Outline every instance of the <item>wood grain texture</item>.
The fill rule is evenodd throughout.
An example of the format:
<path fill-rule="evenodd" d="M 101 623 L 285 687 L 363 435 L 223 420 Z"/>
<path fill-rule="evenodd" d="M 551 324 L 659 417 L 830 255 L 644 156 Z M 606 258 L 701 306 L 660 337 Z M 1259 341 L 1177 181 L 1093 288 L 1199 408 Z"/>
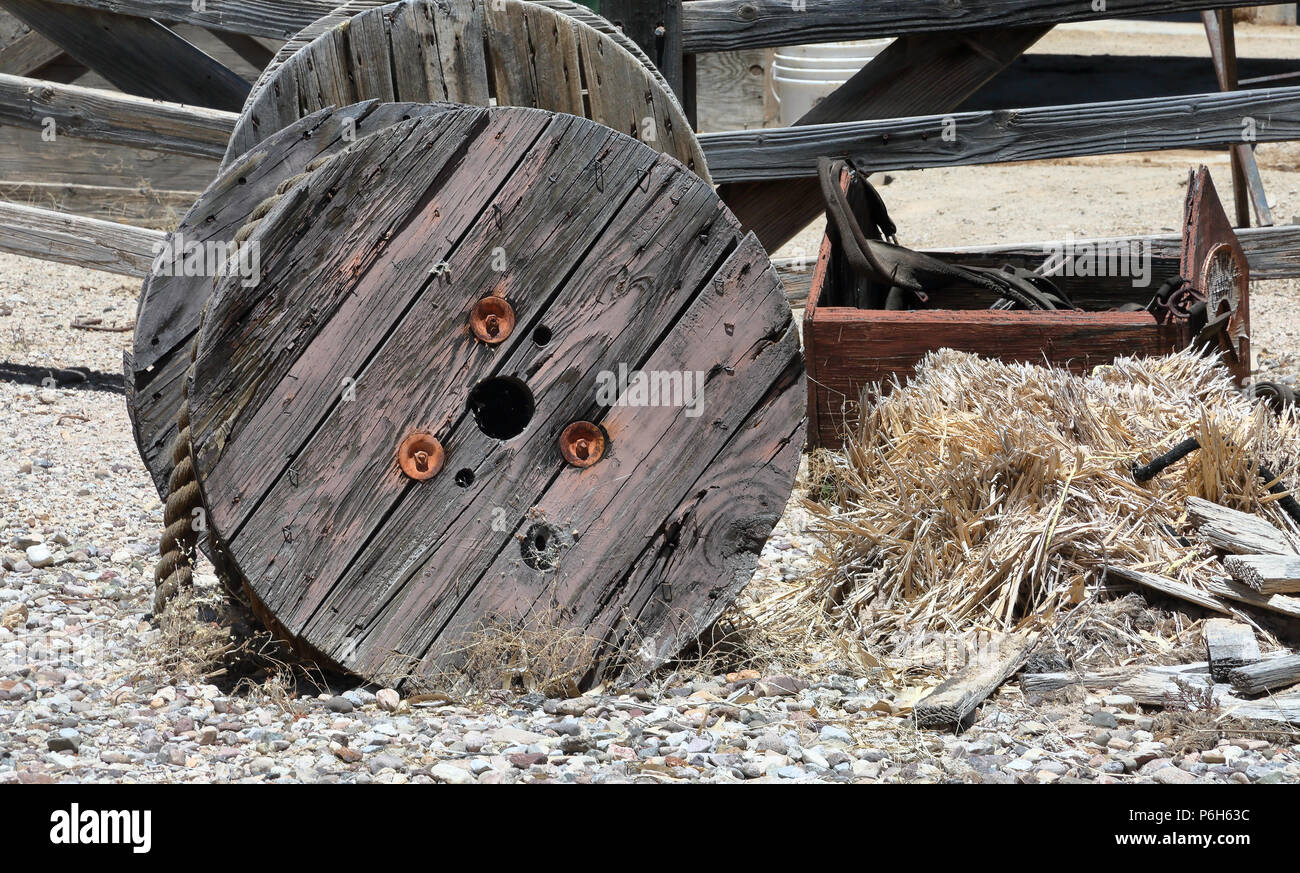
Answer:
<path fill-rule="evenodd" d="M 805 385 L 794 325 L 781 286 L 756 239 L 743 236 L 708 184 L 643 144 L 584 119 L 528 109 L 461 109 L 377 133 L 316 171 L 270 214 L 254 236 L 273 257 L 256 291 L 223 282 L 204 321 L 190 404 L 197 464 L 214 533 L 283 631 L 330 660 L 377 681 L 412 683 L 467 668 L 464 643 L 489 626 L 541 620 L 584 633 L 594 649 L 575 654 L 635 674 L 657 664 L 710 624 L 751 576 L 759 551 L 788 498 L 803 443 Z M 595 391 L 599 380 L 622 364 L 634 371 L 704 373 L 701 416 L 688 416 L 681 407 L 610 405 Z M 518 438 L 498 440 L 478 426 L 467 402 L 473 386 L 496 377 L 518 379 L 532 395 L 532 413 Z M 445 472 L 420 484 L 400 474 L 393 454 L 404 433 L 433 432 L 448 450 Z M 583 419 L 600 423 L 611 447 L 602 462 L 582 471 L 563 464 L 555 441 L 566 423 Z M 503 344 L 484 347 L 467 330 L 468 308 L 486 294 L 506 297 L 521 325 Z M 531 563 L 526 547 L 541 529 L 553 548 L 553 566 Z M 498 249 L 508 258 L 505 271 L 492 268 Z M 354 380 L 355 398 L 339 395 L 345 380 Z"/>
<path fill-rule="evenodd" d="M 141 276 L 146 274 L 153 259 L 152 248 L 166 237 L 161 232 L 0 201 L 0 251 L 130 276 Z"/>
<path fill-rule="evenodd" d="M 241 108 L 251 86 L 234 72 L 169 29 L 150 19 L 116 15 L 104 11 L 29 0 L 3 0 L 0 5 L 64 50 L 68 54 L 128 94 L 231 111 Z"/>
<path fill-rule="evenodd" d="M 616 40 L 580 19 L 537 4 L 508 0 L 487 3 L 473 0 L 451 6 L 424 0 L 408 0 L 362 11 L 325 29 L 262 79 L 232 135 L 227 158 L 251 148 L 260 138 L 311 111 L 371 99 L 419 102 L 448 101 L 485 107 L 494 93 L 498 104 L 561 111 L 587 117 L 646 142 L 658 151 L 674 156 L 707 179 L 706 163 L 699 144 L 675 97 L 658 76 Z"/>
<path fill-rule="evenodd" d="M 1259 646 L 1253 629 L 1245 623 L 1222 618 L 1213 618 L 1206 621 L 1203 629 L 1210 674 L 1218 683 L 1228 681 L 1228 673 L 1237 668 L 1258 662 L 1261 658 Z"/>
<path fill-rule="evenodd" d="M 1157 574 L 1122 567 L 1107 567 L 1107 576 L 1112 575 L 1135 584 L 1149 591 L 1191 604 L 1214 613 L 1231 615 L 1232 611 L 1215 597 L 1177 580 Z"/>
<path fill-rule="evenodd" d="M 1244 604 L 1293 619 L 1300 619 L 1300 598 L 1290 597 L 1278 594 L 1272 595 L 1265 595 L 1231 579 L 1213 579 L 1205 583 L 1205 590 L 1224 601 L 1232 601 Z"/>
<path fill-rule="evenodd" d="M 100 142 L 148 148 L 162 152 L 214 158 L 223 156 L 237 116 L 233 113 L 154 100 L 98 89 L 52 83 L 36 79 L 0 74 L 0 122 L 42 130 L 52 118 L 56 135 L 84 138 Z"/>
<path fill-rule="evenodd" d="M 962 726 L 971 717 L 978 706 L 1025 663 L 1037 639 L 1034 634 L 1006 635 L 1000 639 L 996 651 L 988 652 L 946 680 L 916 703 L 914 711 L 918 727 Z"/>
<path fill-rule="evenodd" d="M 1229 675 L 1229 680 L 1237 693 L 1255 695 L 1300 683 L 1300 653 L 1266 660 L 1233 669 Z"/>
<path fill-rule="evenodd" d="M 40 34 L 33 31 L 22 35 L 12 42 L 0 49 L 0 73 L 21 76 L 29 76 L 64 56 L 63 50 Z"/>
<path fill-rule="evenodd" d="M 1283 594 L 1300 593 L 1300 556 L 1292 555 L 1238 555 L 1225 558 L 1224 567 L 1235 580 L 1263 594 Z"/>
<path fill-rule="evenodd" d="M 215 244 L 228 247 L 255 208 L 274 194 L 281 183 L 305 171 L 309 164 L 322 156 L 336 153 L 359 139 L 412 117 L 436 114 L 444 108 L 426 104 L 378 104 L 373 101 L 337 110 L 317 112 L 277 133 L 252 152 L 228 166 L 178 224 L 169 240 L 183 260 L 186 251 Z M 167 260 L 154 265 L 151 253 L 151 269 L 145 281 L 138 308 L 132 356 L 133 364 L 128 376 L 131 400 L 128 404 L 137 443 L 143 459 L 161 494 L 165 494 L 172 467 L 171 444 L 175 437 L 175 420 L 181 404 L 181 378 L 189 363 L 191 342 L 216 279 L 210 272 L 175 270 Z"/>
<path fill-rule="evenodd" d="M 898 36 L 906 34 L 1007 28 L 1031 25 L 1052 25 L 1064 22 L 1232 7 L 1236 0 L 1109 0 L 1104 5 L 1064 0 L 930 0 L 810 0 L 803 9 L 795 9 L 789 0 L 692 0 L 683 5 L 683 50 L 690 53 Z"/>
<path fill-rule="evenodd" d="M 1235 510 L 1197 497 L 1188 497 L 1186 507 L 1189 520 L 1212 545 L 1226 552 L 1238 554 L 1274 554 L 1293 555 L 1297 553 L 1295 538 L 1256 515 Z"/>
<path fill-rule="evenodd" d="M 1259 130 L 1259 142 L 1300 139 L 1300 86 L 1005 111 L 973 112 L 707 134 L 700 136 L 713 176 L 719 183 L 815 177 L 819 157 L 848 158 L 871 172 L 980 164 L 1227 145 L 1241 140 L 1243 117 L 1269 119 Z"/>
<path fill-rule="evenodd" d="M 49 0 L 53 3 L 123 15 L 187 23 L 211 29 L 252 36 L 285 39 L 330 13 L 337 5 L 333 0 L 215 0 L 204 4 L 203 10 L 196 9 L 193 0 Z"/>

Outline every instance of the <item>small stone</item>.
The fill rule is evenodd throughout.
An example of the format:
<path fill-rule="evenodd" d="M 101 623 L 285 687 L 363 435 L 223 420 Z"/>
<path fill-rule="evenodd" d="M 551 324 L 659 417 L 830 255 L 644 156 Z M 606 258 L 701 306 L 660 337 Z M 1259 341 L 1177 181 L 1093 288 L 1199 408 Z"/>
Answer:
<path fill-rule="evenodd" d="M 49 547 L 44 544 L 38 544 L 28 547 L 25 551 L 25 556 L 28 563 L 34 568 L 43 568 L 51 566 L 54 562 L 54 557 Z"/>
<path fill-rule="evenodd" d="M 1192 784 L 1196 782 L 1196 777 L 1189 773 L 1176 767 L 1168 766 L 1160 769 L 1155 772 L 1152 777 L 1157 783 L 1171 785 Z"/>
<path fill-rule="evenodd" d="M 435 765 L 430 769 L 430 773 L 434 779 L 447 784 L 471 784 L 475 782 L 474 776 L 468 771 L 445 761 Z"/>
<path fill-rule="evenodd" d="M 376 702 L 379 707 L 385 711 L 394 712 L 398 709 L 401 703 L 401 698 L 398 692 L 392 689 L 386 689 L 379 690 L 376 694 Z"/>
<path fill-rule="evenodd" d="M 52 752 L 70 752 L 75 754 L 79 751 L 80 741 L 75 738 L 63 736 L 50 737 L 47 741 L 47 748 Z"/>
<path fill-rule="evenodd" d="M 1090 718 L 1090 724 L 1111 730 L 1118 729 L 1119 724 L 1114 714 L 1103 710 L 1099 710 Z"/>
<path fill-rule="evenodd" d="M 342 696 L 333 696 L 326 702 L 326 706 L 330 711 L 344 714 L 353 712 L 355 708 L 353 702 Z"/>

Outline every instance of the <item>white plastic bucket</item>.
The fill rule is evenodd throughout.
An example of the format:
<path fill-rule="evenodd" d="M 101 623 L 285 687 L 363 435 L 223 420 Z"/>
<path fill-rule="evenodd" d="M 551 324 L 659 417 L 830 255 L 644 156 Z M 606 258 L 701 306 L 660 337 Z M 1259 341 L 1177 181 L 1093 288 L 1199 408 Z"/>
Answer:
<path fill-rule="evenodd" d="M 780 124 L 790 126 L 847 81 L 889 45 L 893 40 L 866 40 L 868 41 L 815 44 L 778 49 L 773 67 L 772 90 L 779 107 Z"/>

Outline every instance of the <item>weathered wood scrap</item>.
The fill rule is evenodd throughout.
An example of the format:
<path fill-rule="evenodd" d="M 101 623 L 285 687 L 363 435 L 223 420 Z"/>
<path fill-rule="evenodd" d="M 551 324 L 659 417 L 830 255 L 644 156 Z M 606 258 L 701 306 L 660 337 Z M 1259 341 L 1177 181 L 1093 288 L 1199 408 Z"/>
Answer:
<path fill-rule="evenodd" d="M 1284 594 L 1300 592 L 1300 556 L 1278 555 L 1238 555 L 1225 558 L 1224 567 L 1235 580 L 1263 594 Z"/>
<path fill-rule="evenodd" d="M 1230 578 L 1210 579 L 1204 583 L 1207 590 L 1216 597 L 1245 604 L 1294 619 L 1300 619 L 1300 599 L 1279 594 L 1267 595 L 1256 591 Z"/>
<path fill-rule="evenodd" d="M 1213 618 L 1205 623 L 1203 634 L 1206 645 L 1210 674 L 1216 681 L 1225 682 L 1231 670 L 1260 661 L 1260 651 L 1253 629 L 1244 623 L 1225 619 Z"/>
<path fill-rule="evenodd" d="M 1037 635 L 1021 634 L 1002 637 L 996 649 L 967 666 L 939 685 L 915 705 L 914 711 L 918 725 L 923 727 L 960 726 L 971 716 L 976 708 L 1024 664 L 1037 640 Z"/>
<path fill-rule="evenodd" d="M 1235 691 L 1242 694 L 1260 694 L 1264 692 L 1287 687 L 1300 683 L 1300 653 L 1261 661 L 1234 669 L 1229 673 L 1229 679 Z"/>
<path fill-rule="evenodd" d="M 1293 537 L 1258 516 L 1236 510 L 1196 497 L 1189 497 L 1185 505 L 1190 520 L 1213 545 L 1225 551 L 1237 554 L 1298 554 L 1297 545 Z"/>
<path fill-rule="evenodd" d="M 1216 613 L 1231 614 L 1231 610 L 1213 596 L 1174 579 L 1156 574 L 1120 567 L 1107 567 L 1107 575 L 1113 575 L 1160 594 L 1186 602 Z"/>

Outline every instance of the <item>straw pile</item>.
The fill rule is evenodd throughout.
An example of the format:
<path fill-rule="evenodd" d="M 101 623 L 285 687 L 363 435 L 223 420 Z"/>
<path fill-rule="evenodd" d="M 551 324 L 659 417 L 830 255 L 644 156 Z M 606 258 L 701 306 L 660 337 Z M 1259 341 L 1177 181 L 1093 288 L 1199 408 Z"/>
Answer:
<path fill-rule="evenodd" d="M 886 655 L 905 638 L 937 634 L 968 638 L 973 634 L 1051 625 L 1069 611 L 1077 618 L 1095 603 L 1109 565 L 1168 575 L 1195 587 L 1222 570 L 1213 554 L 1188 531 L 1183 507 L 1190 494 L 1261 515 L 1282 529 L 1296 530 L 1256 473 L 1261 462 L 1294 484 L 1300 455 L 1300 427 L 1294 411 L 1281 418 L 1237 391 L 1215 362 L 1190 352 L 1154 359 L 1123 359 L 1083 377 L 1045 366 L 1009 364 L 943 349 L 926 357 L 910 381 L 874 402 L 875 390 L 864 395 L 862 417 L 845 451 L 815 456 L 809 506 L 824 546 L 814 577 L 791 581 L 751 608 L 751 614 L 795 643 L 821 636 Z M 1193 435 L 1206 447 L 1143 486 L 1134 482 L 1130 469 Z"/>

